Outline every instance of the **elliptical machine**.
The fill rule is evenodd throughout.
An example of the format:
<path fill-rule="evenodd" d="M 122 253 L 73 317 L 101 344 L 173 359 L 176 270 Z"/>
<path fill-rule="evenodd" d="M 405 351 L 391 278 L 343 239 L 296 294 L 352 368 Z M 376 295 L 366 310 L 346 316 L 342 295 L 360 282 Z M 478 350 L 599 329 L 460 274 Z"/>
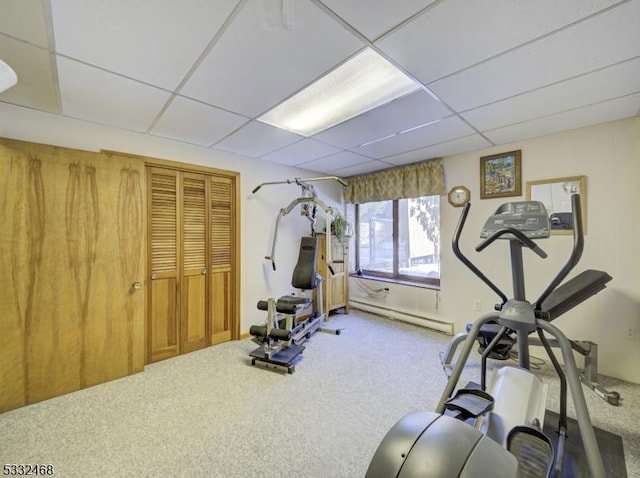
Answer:
<path fill-rule="evenodd" d="M 546 477 L 550 475 L 555 462 L 555 477 L 561 477 L 567 424 L 566 415 L 567 383 L 571 390 L 586 458 L 592 477 L 605 477 L 605 470 L 583 393 L 570 342 L 558 328 L 546 320 L 548 316 L 542 305 L 580 260 L 584 246 L 579 195 L 572 195 L 574 249 L 568 261 L 535 302 L 526 301 L 522 249 L 527 247 L 544 259 L 548 255 L 532 240 L 546 238 L 550 233 L 549 217 L 541 202 L 525 201 L 503 204 L 487 221 L 480 236 L 484 239 L 475 249 L 480 252 L 498 239 L 509 239 L 514 297 L 510 299 L 473 264 L 459 249 L 459 239 L 471 205 L 465 206 L 455 231 L 453 245 L 454 253 L 472 272 L 501 297 L 503 303 L 496 305 L 496 311 L 481 316 L 473 323 L 435 412 L 413 412 L 397 422 L 387 434 L 374 454 L 366 478 L 398 477 L 519 476 Z M 560 412 L 557 447 L 554 451 L 550 440 L 542 433 L 547 387 L 529 371 L 529 334 L 536 331 L 560 379 Z M 454 391 L 482 326 L 494 321 L 502 327 L 482 354 L 481 383 Z M 495 371 L 487 385 L 486 361 L 492 349 L 508 331 L 516 331 L 519 367 L 506 366 Z M 544 332 L 553 336 L 562 353 L 564 364 L 563 370 L 553 352 Z"/>

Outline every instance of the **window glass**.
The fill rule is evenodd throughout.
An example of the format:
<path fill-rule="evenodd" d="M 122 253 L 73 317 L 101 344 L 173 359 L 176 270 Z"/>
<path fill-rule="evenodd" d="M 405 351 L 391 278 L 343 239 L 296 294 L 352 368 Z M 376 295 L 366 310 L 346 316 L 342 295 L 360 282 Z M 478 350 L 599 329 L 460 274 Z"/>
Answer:
<path fill-rule="evenodd" d="M 439 284 L 440 270 L 439 196 L 427 196 L 422 198 L 393 200 L 361 204 L 357 206 L 358 216 L 357 226 L 358 230 L 357 257 L 357 268 L 368 274 L 400 279 Z"/>
<path fill-rule="evenodd" d="M 359 246 L 360 268 L 366 270 L 393 273 L 393 202 L 391 201 L 365 203 L 359 206 L 359 232 L 360 242 Z"/>
<path fill-rule="evenodd" d="M 398 201 L 398 238 L 398 271 L 400 275 L 406 275 L 414 277 L 431 278 L 440 278 L 439 241 L 439 196 L 428 196 L 414 199 L 402 199 Z"/>

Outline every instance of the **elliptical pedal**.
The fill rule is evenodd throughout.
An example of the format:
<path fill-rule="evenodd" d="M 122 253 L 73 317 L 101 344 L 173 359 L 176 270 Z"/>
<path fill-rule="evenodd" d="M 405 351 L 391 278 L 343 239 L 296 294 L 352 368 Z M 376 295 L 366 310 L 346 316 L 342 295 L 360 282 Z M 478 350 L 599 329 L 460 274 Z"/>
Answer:
<path fill-rule="evenodd" d="M 445 414 L 463 421 L 470 419 L 475 419 L 492 410 L 494 405 L 494 398 L 488 393 L 482 390 L 473 388 L 463 388 L 458 390 L 454 396 L 445 402 Z"/>
<path fill-rule="evenodd" d="M 524 426 L 516 426 L 509 433 L 507 441 L 507 448 L 518 460 L 520 467 L 520 476 L 527 478 L 547 478 L 552 468 L 554 460 L 554 451 L 550 440 L 545 434 L 535 428 Z"/>

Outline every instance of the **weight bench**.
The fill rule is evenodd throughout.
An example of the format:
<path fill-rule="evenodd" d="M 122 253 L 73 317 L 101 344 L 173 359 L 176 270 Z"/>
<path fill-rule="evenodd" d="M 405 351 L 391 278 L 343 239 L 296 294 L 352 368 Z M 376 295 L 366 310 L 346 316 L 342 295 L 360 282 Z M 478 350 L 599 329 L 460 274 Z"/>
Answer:
<path fill-rule="evenodd" d="M 302 344 L 318 331 L 339 335 L 340 331 L 319 326 L 324 318 L 322 289 L 321 285 L 324 280 L 317 272 L 317 259 L 318 239 L 314 235 L 301 238 L 298 261 L 294 269 L 291 284 L 294 288 L 303 291 L 303 295 L 291 295 L 257 301 L 257 309 L 268 312 L 265 324 L 250 326 L 250 333 L 260 346 L 250 353 L 252 365 L 284 372 L 292 374 L 295 370 L 295 364 L 305 348 Z M 317 303 L 315 309 L 313 300 L 310 294 L 317 289 Z"/>

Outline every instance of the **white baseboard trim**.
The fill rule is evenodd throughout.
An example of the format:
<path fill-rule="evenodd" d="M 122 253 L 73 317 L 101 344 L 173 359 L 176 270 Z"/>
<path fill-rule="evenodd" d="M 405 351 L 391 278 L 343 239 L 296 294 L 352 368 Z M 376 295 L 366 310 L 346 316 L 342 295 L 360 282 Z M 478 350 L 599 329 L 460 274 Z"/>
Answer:
<path fill-rule="evenodd" d="M 382 316 L 414 324 L 449 335 L 453 335 L 454 331 L 454 323 L 434 319 L 424 316 L 388 308 L 351 299 L 349 302 L 351 307 Z"/>

